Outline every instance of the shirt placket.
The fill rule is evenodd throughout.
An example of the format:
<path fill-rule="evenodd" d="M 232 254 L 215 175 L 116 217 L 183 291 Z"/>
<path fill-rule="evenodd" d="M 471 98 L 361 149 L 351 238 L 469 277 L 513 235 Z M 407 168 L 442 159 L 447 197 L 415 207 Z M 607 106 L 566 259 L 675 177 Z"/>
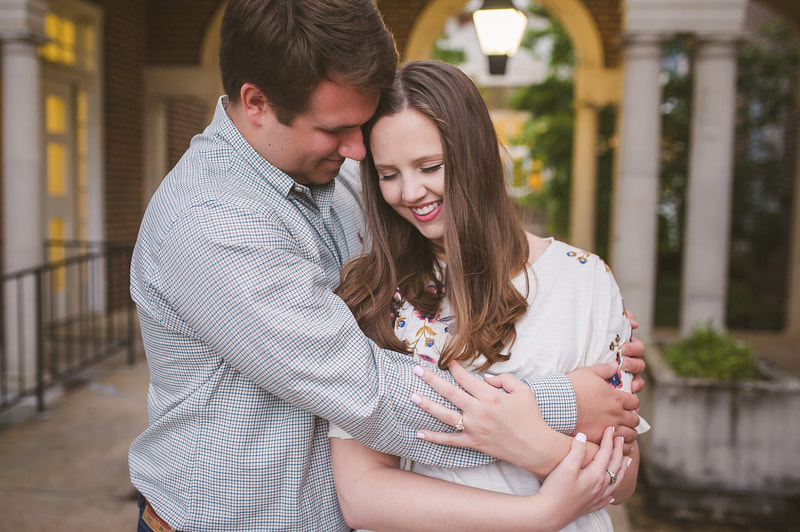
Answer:
<path fill-rule="evenodd" d="M 334 287 L 338 285 L 340 276 L 340 270 L 342 266 L 342 256 L 339 244 L 337 240 L 340 236 L 332 217 L 331 208 L 332 194 L 327 192 L 317 194 L 315 198 L 307 187 L 300 185 L 294 185 L 293 190 L 294 202 L 316 234 L 323 268 L 328 279 Z"/>

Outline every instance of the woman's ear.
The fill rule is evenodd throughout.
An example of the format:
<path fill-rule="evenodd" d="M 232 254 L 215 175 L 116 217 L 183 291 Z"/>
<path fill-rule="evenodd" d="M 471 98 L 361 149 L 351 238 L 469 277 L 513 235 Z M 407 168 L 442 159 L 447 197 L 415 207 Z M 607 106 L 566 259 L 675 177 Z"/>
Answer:
<path fill-rule="evenodd" d="M 262 126 L 265 117 L 273 112 L 268 100 L 261 90 L 252 83 L 245 83 L 241 86 L 240 93 L 240 100 L 243 111 L 253 125 Z"/>

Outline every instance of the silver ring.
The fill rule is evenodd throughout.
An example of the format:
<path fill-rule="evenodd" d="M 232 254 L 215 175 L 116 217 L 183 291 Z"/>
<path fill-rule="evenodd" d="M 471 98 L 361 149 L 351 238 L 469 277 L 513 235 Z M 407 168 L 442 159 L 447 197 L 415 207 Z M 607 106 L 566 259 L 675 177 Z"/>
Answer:
<path fill-rule="evenodd" d="M 615 484 L 617 480 L 617 475 L 614 473 L 609 469 L 607 469 L 607 471 L 611 479 L 611 484 Z"/>
<path fill-rule="evenodd" d="M 464 430 L 463 419 L 463 414 L 461 414 L 454 428 L 458 432 L 460 432 Z"/>

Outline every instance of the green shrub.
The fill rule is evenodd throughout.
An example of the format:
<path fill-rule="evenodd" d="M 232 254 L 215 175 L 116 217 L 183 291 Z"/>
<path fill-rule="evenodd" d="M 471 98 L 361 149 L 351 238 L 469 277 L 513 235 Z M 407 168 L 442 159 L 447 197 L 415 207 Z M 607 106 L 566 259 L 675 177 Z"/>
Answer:
<path fill-rule="evenodd" d="M 704 327 L 697 327 L 688 337 L 665 347 L 664 351 L 667 362 L 679 375 L 687 377 L 697 377 L 724 380 L 751 380 L 761 378 L 758 371 L 755 358 L 749 345 L 739 342 L 725 333 L 717 331 L 710 323 Z"/>

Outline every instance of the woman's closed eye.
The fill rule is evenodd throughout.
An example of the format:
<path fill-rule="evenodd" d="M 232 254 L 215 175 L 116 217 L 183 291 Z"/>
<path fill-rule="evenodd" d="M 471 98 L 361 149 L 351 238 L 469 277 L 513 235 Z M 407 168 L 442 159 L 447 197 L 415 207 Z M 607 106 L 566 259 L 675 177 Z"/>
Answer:
<path fill-rule="evenodd" d="M 382 181 L 387 181 L 391 180 L 395 178 L 400 174 L 396 172 L 394 173 L 379 173 L 379 179 Z"/>
<path fill-rule="evenodd" d="M 434 165 L 422 168 L 421 171 L 424 173 L 433 173 L 439 171 L 444 165 L 444 163 L 439 163 Z"/>

